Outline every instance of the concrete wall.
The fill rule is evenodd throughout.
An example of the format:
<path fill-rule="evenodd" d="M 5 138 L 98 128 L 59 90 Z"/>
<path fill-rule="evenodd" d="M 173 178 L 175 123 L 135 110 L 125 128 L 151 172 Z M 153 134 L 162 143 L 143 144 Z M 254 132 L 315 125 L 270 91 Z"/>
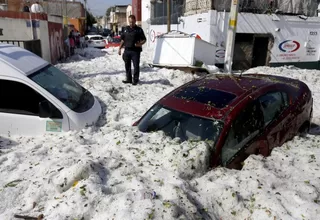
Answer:
<path fill-rule="evenodd" d="M 21 0 L 8 0 L 8 11 L 10 11 L 21 12 L 23 7 L 26 2 L 27 1 Z M 30 2 L 29 4 L 26 5 L 31 6 Z"/>
<path fill-rule="evenodd" d="M 116 14 L 117 18 L 118 29 L 120 32 L 121 28 L 122 27 L 128 26 L 127 25 L 127 18 L 126 13 L 118 13 Z"/>
<path fill-rule="evenodd" d="M 39 26 L 37 28 L 36 26 L 37 39 L 39 39 L 41 40 L 41 44 L 42 58 L 50 62 L 52 61 L 51 58 L 50 45 L 49 38 L 48 25 L 48 21 L 46 20 L 41 20 L 37 22 L 39 22 Z"/>
<path fill-rule="evenodd" d="M 84 17 L 85 13 L 83 4 L 79 2 L 67 2 L 67 14 L 69 18 L 77 18 Z M 62 11 L 62 2 L 60 1 L 44 1 L 42 4 L 45 12 L 48 14 L 53 15 L 62 15 L 66 12 Z"/>
<path fill-rule="evenodd" d="M 116 13 L 126 13 L 127 7 L 127 5 L 119 6 L 116 5 L 115 8 Z"/>
<path fill-rule="evenodd" d="M 29 20 L 23 19 L 14 19 L 12 18 L 0 17 L 0 27 L 4 30 L 2 31 L 3 35 L 1 37 L 0 35 L 0 40 L 14 40 L 18 41 L 31 40 L 33 39 L 33 29 L 30 27 L 28 27 L 28 21 L 30 25 Z"/>
<path fill-rule="evenodd" d="M 150 0 L 142 0 L 141 3 L 141 20 L 142 22 L 146 22 L 149 18 L 150 20 L 151 11 L 150 13 L 151 7 Z"/>
<path fill-rule="evenodd" d="M 48 19 L 46 15 L 34 14 L 29 13 L 17 12 L 0 11 L 0 27 L 3 29 L 2 32 L 3 35 L 0 36 L 0 40 L 15 41 L 27 41 L 31 40 L 40 39 L 41 43 L 41 48 L 42 58 L 50 62 L 55 63 L 61 56 L 61 52 L 57 53 L 58 50 L 61 49 L 62 44 L 59 33 L 59 28 L 62 33 L 62 18 L 53 17 L 49 16 L 49 20 L 52 25 L 48 26 Z"/>
<path fill-rule="evenodd" d="M 185 7 L 185 12 L 184 14 L 185 16 L 207 12 L 212 9 L 213 9 L 213 1 L 211 0 L 196 0 L 198 1 L 190 0 L 186 0 Z"/>

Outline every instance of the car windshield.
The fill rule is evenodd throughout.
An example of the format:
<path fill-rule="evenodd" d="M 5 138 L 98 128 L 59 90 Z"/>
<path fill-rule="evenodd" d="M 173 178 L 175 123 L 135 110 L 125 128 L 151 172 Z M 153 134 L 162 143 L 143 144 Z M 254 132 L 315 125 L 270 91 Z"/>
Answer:
<path fill-rule="evenodd" d="M 114 38 L 112 39 L 114 43 L 120 43 L 121 42 L 121 38 Z"/>
<path fill-rule="evenodd" d="M 103 37 L 91 37 L 90 40 L 103 40 Z"/>
<path fill-rule="evenodd" d="M 72 110 L 79 113 L 84 112 L 88 110 L 93 106 L 94 102 L 94 98 L 90 92 L 89 92 L 76 82 L 58 69 L 51 65 L 49 65 L 44 68 L 30 75 L 29 78 L 36 83 L 49 92 L 58 99 L 64 104 Z"/>
<path fill-rule="evenodd" d="M 181 139 L 181 141 L 191 140 L 200 141 L 211 141 L 214 145 L 217 140 L 219 136 L 224 124 L 220 121 L 215 119 L 208 119 L 194 116 L 181 112 L 167 108 L 158 104 L 151 108 L 138 124 L 138 129 L 143 132 L 149 132 L 162 130 L 164 133 L 172 138 L 176 138 L 177 137 Z"/>

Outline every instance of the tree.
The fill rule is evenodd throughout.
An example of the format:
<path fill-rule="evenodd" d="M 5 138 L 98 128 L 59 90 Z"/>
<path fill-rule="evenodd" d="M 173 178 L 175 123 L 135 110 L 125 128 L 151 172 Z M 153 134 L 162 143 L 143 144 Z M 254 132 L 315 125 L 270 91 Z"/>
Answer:
<path fill-rule="evenodd" d="M 96 19 L 95 18 L 92 14 L 92 12 L 91 14 L 88 10 L 87 13 L 87 26 L 91 27 L 93 24 L 97 23 Z"/>
<path fill-rule="evenodd" d="M 115 7 L 111 6 L 113 7 L 109 7 L 106 11 L 106 16 L 109 17 L 111 12 L 113 11 Z"/>

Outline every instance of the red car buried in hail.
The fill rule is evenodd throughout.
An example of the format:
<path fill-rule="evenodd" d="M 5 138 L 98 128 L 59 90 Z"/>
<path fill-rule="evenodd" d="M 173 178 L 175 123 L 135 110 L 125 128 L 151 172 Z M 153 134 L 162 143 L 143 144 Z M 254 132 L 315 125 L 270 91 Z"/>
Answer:
<path fill-rule="evenodd" d="M 112 37 L 108 42 L 105 47 L 105 48 L 109 49 L 107 48 L 114 47 L 119 47 L 121 43 L 121 37 L 119 36 L 114 36 L 116 37 Z"/>
<path fill-rule="evenodd" d="M 305 133 L 309 130 L 312 114 L 313 101 L 311 92 L 307 85 L 300 81 L 284 77 L 258 74 L 230 75 L 217 74 L 207 76 L 188 83 L 176 89 L 165 96 L 156 103 L 135 124 L 141 132 L 148 132 L 161 130 L 173 138 L 178 138 L 182 141 L 193 140 L 206 141 L 211 145 L 213 150 L 211 160 L 212 168 L 220 165 L 230 168 L 241 169 L 243 161 L 251 154 L 260 154 L 268 156 L 273 148 L 281 145 L 300 133 Z"/>

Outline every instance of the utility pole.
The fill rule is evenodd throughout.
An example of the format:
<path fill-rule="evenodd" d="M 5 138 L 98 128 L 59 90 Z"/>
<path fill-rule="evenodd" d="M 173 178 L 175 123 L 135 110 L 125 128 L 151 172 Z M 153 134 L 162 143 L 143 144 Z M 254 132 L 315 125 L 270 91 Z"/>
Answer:
<path fill-rule="evenodd" d="M 167 0 L 167 32 L 170 32 L 171 28 L 171 0 Z"/>
<path fill-rule="evenodd" d="M 63 21 L 63 27 L 64 39 L 66 39 L 68 35 L 68 20 L 67 13 L 68 15 L 67 10 L 67 2 L 66 0 L 62 0 L 62 5 Z"/>
<path fill-rule="evenodd" d="M 239 7 L 239 0 L 232 0 L 231 5 L 231 7 L 229 17 L 229 24 L 227 36 L 226 48 L 225 55 L 224 68 L 226 72 L 230 73 L 232 72 L 232 68 L 234 51 L 235 40 L 237 24 L 237 20 Z"/>
<path fill-rule="evenodd" d="M 87 30 L 87 0 L 84 0 L 84 2 L 85 6 L 84 4 L 85 10 L 85 34 Z"/>

